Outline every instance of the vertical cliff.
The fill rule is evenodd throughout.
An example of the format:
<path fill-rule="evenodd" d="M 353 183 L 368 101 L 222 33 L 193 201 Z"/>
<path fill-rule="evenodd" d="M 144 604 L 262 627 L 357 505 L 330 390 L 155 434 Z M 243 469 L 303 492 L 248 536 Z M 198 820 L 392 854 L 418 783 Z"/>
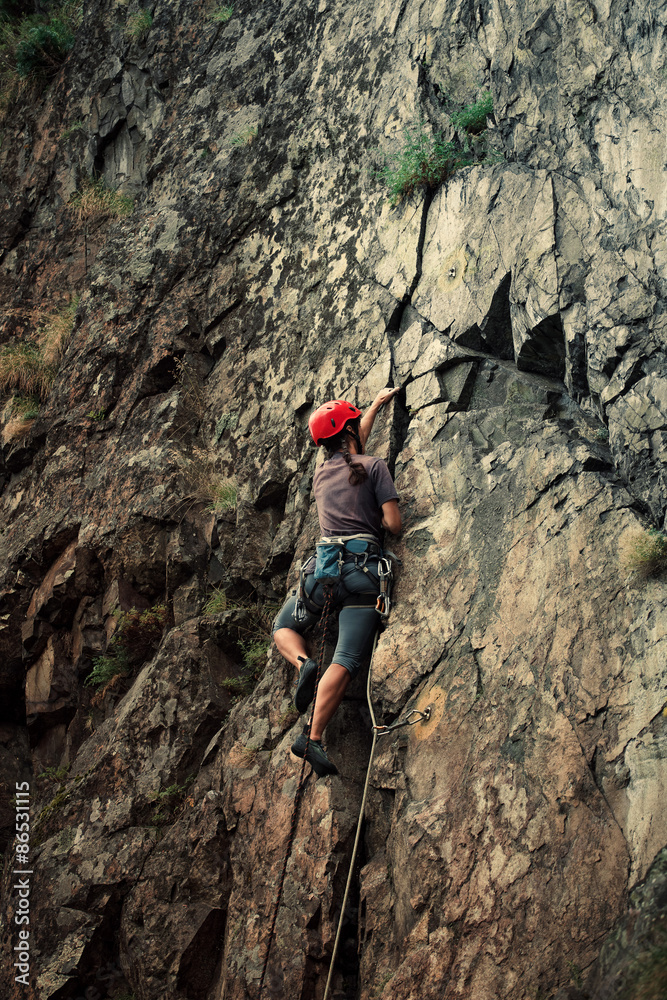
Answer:
<path fill-rule="evenodd" d="M 661 990 L 664 900 L 667 596 L 663 577 L 631 569 L 644 538 L 661 543 L 667 499 L 665 129 L 667 3 L 650 0 L 568 0 L 478 4 L 468 0 L 206 2 L 167 0 L 143 10 L 131 2 L 89 0 L 74 19 L 73 47 L 43 80 L 26 79 L 5 99 L 2 148 L 2 359 L 12 359 L 22 344 L 47 381 L 29 402 L 8 364 L 2 434 L 0 822 L 6 835 L 2 975 L 7 996 L 54 1000 L 129 995 L 146 1000 L 256 1000 L 299 771 L 288 749 L 301 725 L 292 708 L 293 670 L 265 645 L 267 622 L 317 536 L 307 415 L 323 399 L 343 396 L 363 407 L 388 383 L 403 389 L 376 424 L 368 449 L 390 461 L 405 515 L 394 609 L 374 658 L 372 697 L 384 723 L 430 705 L 430 720 L 382 739 L 372 773 L 362 852 L 334 980 L 334 996 L 368 1000 L 529 1000 L 619 997 L 644 975 L 644 988 Z M 357 683 L 326 734 L 340 776 L 307 783 L 266 983 L 268 997 L 322 998 L 371 743 L 362 681 Z M 16 981 L 15 784 L 26 780 L 31 792 L 30 988 Z M 407 146 L 440 136 L 451 153 L 441 177 L 390 200 L 386 180 Z M 116 676 L 96 688 L 84 682 L 94 668 Z M 56 320 L 67 328 L 49 357 Z M 470 123 L 480 99 L 490 113 Z"/>

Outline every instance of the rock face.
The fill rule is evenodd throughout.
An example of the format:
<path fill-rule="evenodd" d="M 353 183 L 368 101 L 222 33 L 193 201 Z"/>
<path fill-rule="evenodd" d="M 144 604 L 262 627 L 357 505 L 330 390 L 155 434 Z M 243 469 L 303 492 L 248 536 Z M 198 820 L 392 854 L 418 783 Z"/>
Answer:
<path fill-rule="evenodd" d="M 3 995 L 54 1000 L 129 995 L 146 1000 L 256 1000 L 301 765 L 288 752 L 301 724 L 291 706 L 292 669 L 272 650 L 251 694 L 247 672 L 261 655 L 270 615 L 317 536 L 307 415 L 323 399 L 343 396 L 363 407 L 388 383 L 402 390 L 377 422 L 368 449 L 386 458 L 396 478 L 404 518 L 393 612 L 374 655 L 371 689 L 375 714 L 385 723 L 430 706 L 430 720 L 379 738 L 361 846 L 330 996 L 380 1000 L 532 1000 L 536 997 L 621 998 L 643 948 L 658 956 L 664 918 L 667 595 L 663 578 L 631 576 L 625 555 L 639 531 L 663 527 L 667 502 L 665 129 L 667 3 L 617 0 L 473 4 L 459 1 L 238 3 L 224 15 L 204 2 L 164 0 L 142 37 L 127 36 L 128 5 L 90 0 L 69 59 L 40 98 L 13 105 L 2 145 L 2 344 L 34 337 L 44 316 L 79 297 L 73 334 L 46 402 L 21 438 L 3 434 L 0 776 L 6 861 L 3 879 Z M 324 993 L 371 743 L 363 679 L 357 681 L 326 734 L 341 776 L 306 783 L 263 995 L 320 999 Z M 494 100 L 486 134 L 466 138 L 474 163 L 392 205 L 378 170 L 417 128 L 458 141 L 450 117 L 488 90 Z M 23 781 L 31 787 L 30 986 L 15 980 L 11 957 L 18 940 L 14 788 Z M 135 199 L 131 216 L 80 219 L 69 202 L 89 174 Z M 130 633 L 126 676 L 95 692 L 83 682 L 100 657 L 113 658 Z M 159 648 L 141 642 L 136 617 L 159 604 L 169 616 Z"/>

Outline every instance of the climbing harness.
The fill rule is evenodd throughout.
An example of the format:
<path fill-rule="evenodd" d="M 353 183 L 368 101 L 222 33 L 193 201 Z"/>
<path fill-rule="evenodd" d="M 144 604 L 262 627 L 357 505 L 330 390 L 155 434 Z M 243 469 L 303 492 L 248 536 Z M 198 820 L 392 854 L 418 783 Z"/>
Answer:
<path fill-rule="evenodd" d="M 391 585 L 393 578 L 392 561 L 400 562 L 393 552 L 384 553 L 375 535 L 362 533 L 352 535 L 322 536 L 317 544 L 315 557 L 311 557 L 301 567 L 295 605 L 292 615 L 295 621 L 300 624 L 306 620 L 308 612 L 319 613 L 320 608 L 312 602 L 306 594 L 305 581 L 307 576 L 313 574 L 316 581 L 322 583 L 339 583 L 346 589 L 343 580 L 342 568 L 347 554 L 354 557 L 355 567 L 368 574 L 377 555 L 377 573 L 380 584 L 380 592 L 375 601 L 375 607 L 384 622 L 388 618 L 391 607 Z M 349 595 L 355 600 L 363 595 Z"/>
<path fill-rule="evenodd" d="M 327 627 L 329 620 L 333 595 L 331 587 L 325 589 L 325 602 L 322 612 L 322 631 L 318 658 L 316 679 L 309 723 L 307 727 L 307 737 L 300 775 L 295 797 L 291 825 L 271 923 L 267 948 L 260 980 L 258 997 L 261 998 L 272 945 L 275 933 L 275 927 L 282 897 L 286 872 L 296 832 L 301 801 L 306 782 L 306 770 L 307 756 L 319 682 L 325 653 Z"/>

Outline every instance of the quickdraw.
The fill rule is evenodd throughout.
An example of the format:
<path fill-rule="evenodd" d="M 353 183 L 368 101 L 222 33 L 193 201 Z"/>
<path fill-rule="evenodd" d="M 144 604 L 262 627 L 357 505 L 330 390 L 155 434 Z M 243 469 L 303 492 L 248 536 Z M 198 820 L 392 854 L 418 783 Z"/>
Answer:
<path fill-rule="evenodd" d="M 383 725 L 372 725 L 378 736 L 382 736 L 401 728 L 415 725 L 420 722 L 427 722 L 430 718 L 432 708 L 428 707 L 423 711 L 415 709 L 410 712 L 403 721 L 395 723 L 389 726 Z M 413 715 L 418 716 L 414 720 L 410 720 Z"/>
<path fill-rule="evenodd" d="M 391 561 L 389 557 L 383 556 L 378 561 L 378 574 L 380 582 L 380 593 L 377 598 L 376 609 L 384 621 L 389 617 L 391 606 L 390 588 L 393 577 L 393 573 Z"/>

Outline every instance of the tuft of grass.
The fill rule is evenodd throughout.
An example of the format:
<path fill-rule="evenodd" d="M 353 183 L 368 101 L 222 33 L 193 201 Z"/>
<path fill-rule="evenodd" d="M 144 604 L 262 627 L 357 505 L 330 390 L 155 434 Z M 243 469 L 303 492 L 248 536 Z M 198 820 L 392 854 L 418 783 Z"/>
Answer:
<path fill-rule="evenodd" d="M 206 512 L 219 513 L 232 511 L 236 508 L 238 497 L 238 491 L 235 482 L 215 470 L 216 456 L 201 448 L 193 449 L 184 466 L 184 475 L 188 491 L 181 500 L 186 503 L 204 503 Z"/>
<path fill-rule="evenodd" d="M 57 371 L 63 356 L 71 340 L 74 329 L 75 317 L 79 302 L 79 296 L 74 296 L 69 305 L 62 309 L 47 314 L 42 321 L 38 329 L 37 338 L 43 362 L 47 366 Z"/>
<path fill-rule="evenodd" d="M 40 402 L 39 398 L 32 396 L 13 396 L 10 401 L 9 408 L 9 412 L 12 418 L 19 419 L 25 421 L 34 419 L 39 413 Z"/>
<path fill-rule="evenodd" d="M 237 741 L 230 749 L 227 760 L 232 767 L 247 768 L 252 767 L 262 749 L 250 744 L 245 746 L 241 741 Z"/>
<path fill-rule="evenodd" d="M 486 119 L 493 111 L 493 99 L 490 92 L 484 92 L 475 103 L 468 105 L 460 112 L 451 115 L 450 119 L 455 128 L 465 131 L 468 135 L 478 135 L 487 129 Z"/>
<path fill-rule="evenodd" d="M 659 575 L 667 569 L 667 535 L 658 529 L 651 528 L 629 534 L 622 542 L 621 551 L 621 557 L 624 568 L 640 578 L 646 578 Z"/>
<path fill-rule="evenodd" d="M 212 594 L 209 597 L 203 608 L 203 614 L 209 616 L 221 614 L 227 610 L 230 605 L 227 595 L 224 589 L 214 587 Z"/>
<path fill-rule="evenodd" d="M 230 20 L 233 15 L 233 6 L 226 6 L 224 5 L 219 7 L 211 13 L 210 18 L 212 20 L 219 23 L 225 23 Z"/>
<path fill-rule="evenodd" d="M 128 17 L 125 28 L 125 34 L 127 38 L 133 41 L 138 41 L 144 38 L 148 34 L 153 22 L 153 14 L 147 9 L 142 9 Z"/>
<path fill-rule="evenodd" d="M 120 218 L 131 214 L 134 208 L 134 202 L 132 198 L 122 195 L 116 190 L 109 188 L 102 179 L 87 178 L 80 189 L 70 198 L 70 206 L 80 223 L 87 223 L 99 221 L 106 218 Z"/>
<path fill-rule="evenodd" d="M 46 314 L 38 327 L 36 339 L 9 344 L 0 348 L 0 393 L 18 392 L 14 405 L 24 420 L 37 415 L 38 403 L 46 400 L 74 329 L 75 315 L 79 299 L 75 296 L 67 307 L 63 309 Z"/>
<path fill-rule="evenodd" d="M 236 135 L 231 141 L 231 145 L 235 147 L 250 146 L 258 133 L 258 127 L 256 126 L 249 126 Z"/>
<path fill-rule="evenodd" d="M 185 427 L 191 429 L 201 424 L 207 414 L 208 407 L 205 389 L 194 367 L 185 360 L 179 358 L 175 360 L 174 369 L 175 376 L 180 388 L 179 397 L 185 418 Z"/>
<path fill-rule="evenodd" d="M 71 765 L 70 763 L 59 768 L 52 766 L 48 767 L 38 775 L 38 778 L 48 779 L 49 781 L 61 783 L 65 782 L 68 778 Z"/>
<path fill-rule="evenodd" d="M 247 671 L 252 677 L 258 672 L 259 668 L 264 666 L 271 643 L 270 637 L 262 636 L 239 641 L 243 654 L 244 666 Z"/>
<path fill-rule="evenodd" d="M 418 188 L 424 186 L 431 188 L 437 187 L 462 166 L 470 165 L 474 160 L 463 150 L 457 150 L 455 144 L 438 134 L 430 135 L 421 121 L 414 129 L 405 129 L 404 145 L 399 152 L 387 155 L 385 163 L 377 175 L 388 185 L 391 203 L 395 205 Z"/>
<path fill-rule="evenodd" d="M 272 623 L 278 608 L 277 604 L 257 601 L 256 604 L 231 600 L 222 588 L 215 588 L 203 608 L 204 615 L 210 616 L 223 614 L 227 612 L 238 612 L 228 623 L 231 641 L 237 644 L 243 662 L 240 674 L 222 681 L 222 685 L 240 697 L 244 697 L 251 693 L 265 666 L 272 639 Z"/>
<path fill-rule="evenodd" d="M 3 423 L 1 435 L 2 444 L 7 444 L 15 442 L 27 436 L 39 412 L 39 400 L 34 397 L 23 397 L 19 395 L 14 395 L 10 399 L 2 412 L 0 419 Z"/>
<path fill-rule="evenodd" d="M 238 492 L 236 484 L 232 481 L 219 477 L 215 477 L 210 486 L 211 497 L 211 501 L 206 510 L 213 513 L 229 512 L 236 509 Z"/>
<path fill-rule="evenodd" d="M 32 342 L 21 342 L 4 346 L 0 351 L 0 390 L 5 393 L 13 390 L 30 397 L 35 397 L 43 401 L 47 398 L 55 375 L 55 370 L 45 362 L 38 345 Z"/>
<path fill-rule="evenodd" d="M 182 803 L 186 790 L 195 779 L 195 775 L 190 775 L 182 785 L 175 783 L 152 794 L 151 798 L 156 804 L 153 811 L 152 820 L 155 825 L 164 825 L 173 821 L 178 808 Z"/>
<path fill-rule="evenodd" d="M 78 133 L 86 133 L 86 128 L 82 120 L 76 120 L 68 127 L 61 132 L 60 141 L 66 141 L 74 135 Z"/>

